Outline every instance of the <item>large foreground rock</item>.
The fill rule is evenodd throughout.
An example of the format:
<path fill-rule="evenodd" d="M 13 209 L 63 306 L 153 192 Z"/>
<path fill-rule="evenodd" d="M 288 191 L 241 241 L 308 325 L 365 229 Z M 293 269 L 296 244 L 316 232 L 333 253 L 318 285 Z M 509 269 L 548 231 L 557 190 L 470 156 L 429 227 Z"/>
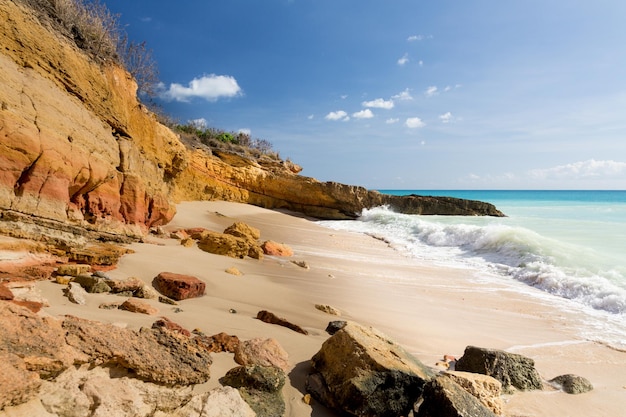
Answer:
<path fill-rule="evenodd" d="M 536 370 L 532 359 L 520 355 L 498 350 L 481 348 L 473 346 L 467 346 L 462 357 L 457 362 L 454 370 L 471 372 L 483 374 L 493 377 L 501 382 L 505 391 L 509 390 L 512 387 L 522 390 L 528 390 L 543 389 L 543 384 L 540 376 Z"/>
<path fill-rule="evenodd" d="M 162 328 L 150 329 L 143 328 L 138 331 L 122 328 L 112 325 L 85 320 L 69 316 L 63 322 L 63 328 L 66 333 L 65 338 L 68 344 L 85 355 L 78 362 L 88 363 L 94 366 L 118 366 L 133 372 L 137 377 L 143 380 L 171 386 L 205 383 L 210 377 L 209 367 L 212 362 L 209 352 L 185 336 Z"/>
<path fill-rule="evenodd" d="M 439 375 L 424 386 L 424 399 L 415 417 L 495 417 L 498 416 L 485 406 L 475 397 L 469 393 L 456 383 L 449 376 L 443 375 Z"/>
<path fill-rule="evenodd" d="M 48 318 L 43 318 L 27 309 L 5 301 L 0 301 L 0 410 L 6 406 L 15 405 L 28 401 L 36 394 L 42 380 L 54 378 L 72 365 L 76 358 L 76 352 L 65 343 L 64 332 L 60 321 Z"/>
<path fill-rule="evenodd" d="M 9 415 L 18 416 L 75 417 L 246 417 L 254 417 L 255 414 L 236 389 L 227 386 L 214 389 L 204 394 L 193 394 L 193 387 L 170 387 L 142 381 L 132 377 L 119 368 L 112 368 L 82 366 L 76 369 L 70 369 L 57 378 L 54 382 L 43 382 L 38 399 L 11 410 Z"/>
<path fill-rule="evenodd" d="M 307 379 L 307 390 L 319 401 L 329 407 L 349 415 L 362 416 L 395 416 L 406 415 L 421 395 L 425 384 L 434 376 L 429 369 L 398 345 L 376 330 L 364 327 L 353 322 L 349 323 L 324 342 L 319 352 L 312 357 L 312 372 Z"/>

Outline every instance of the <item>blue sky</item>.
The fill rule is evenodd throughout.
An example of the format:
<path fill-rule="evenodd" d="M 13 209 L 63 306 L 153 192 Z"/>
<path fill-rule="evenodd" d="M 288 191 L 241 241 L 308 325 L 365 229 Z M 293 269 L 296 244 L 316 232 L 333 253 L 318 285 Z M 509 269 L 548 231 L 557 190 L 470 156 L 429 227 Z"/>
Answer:
<path fill-rule="evenodd" d="M 626 189 L 626 2 L 614 0 L 579 1 L 411 0 L 226 0 L 220 1 L 104 0 L 111 11 L 118 14 L 132 40 L 146 42 L 158 64 L 162 84 L 158 101 L 166 111 L 181 121 L 204 120 L 210 126 L 232 131 L 248 131 L 254 138 L 268 139 L 279 154 L 303 166 L 302 175 L 379 189 Z"/>

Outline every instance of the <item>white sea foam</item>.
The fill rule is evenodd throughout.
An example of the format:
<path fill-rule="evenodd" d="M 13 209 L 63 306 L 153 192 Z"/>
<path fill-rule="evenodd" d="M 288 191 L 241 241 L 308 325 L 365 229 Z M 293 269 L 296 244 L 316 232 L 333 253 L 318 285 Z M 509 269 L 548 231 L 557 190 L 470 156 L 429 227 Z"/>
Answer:
<path fill-rule="evenodd" d="M 321 222 L 330 227 L 378 235 L 385 238 L 396 247 L 417 258 L 458 267 L 463 266 L 495 272 L 522 282 L 557 296 L 572 300 L 593 308 L 620 315 L 626 314 L 626 275 L 623 267 L 613 264 L 591 249 L 546 237 L 524 227 L 506 224 L 506 220 L 489 218 L 430 217 L 399 214 L 383 207 L 363 211 L 359 222 Z"/>

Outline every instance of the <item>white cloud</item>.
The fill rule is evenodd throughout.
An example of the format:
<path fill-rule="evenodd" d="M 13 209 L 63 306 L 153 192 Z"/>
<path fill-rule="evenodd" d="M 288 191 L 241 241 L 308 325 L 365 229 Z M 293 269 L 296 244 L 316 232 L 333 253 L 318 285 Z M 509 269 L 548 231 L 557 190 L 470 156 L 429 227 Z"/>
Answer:
<path fill-rule="evenodd" d="M 424 94 L 428 97 L 432 97 L 438 94 L 438 88 L 435 86 L 429 86 L 426 90 Z"/>
<path fill-rule="evenodd" d="M 425 38 L 424 35 L 411 35 L 413 36 L 409 36 L 407 39 L 408 42 L 420 41 L 424 39 Z"/>
<path fill-rule="evenodd" d="M 610 160 L 599 160 L 591 159 L 586 161 L 581 161 L 569 164 L 543 169 L 537 169 L 529 171 L 529 175 L 535 179 L 600 179 L 612 177 L 626 177 L 626 162 L 621 162 Z"/>
<path fill-rule="evenodd" d="M 385 121 L 386 124 L 394 124 L 399 122 L 399 118 L 390 118 Z"/>
<path fill-rule="evenodd" d="M 242 91 L 236 80 L 231 76 L 210 74 L 194 79 L 186 86 L 176 83 L 172 83 L 166 91 L 163 84 L 159 85 L 161 92 L 159 96 L 165 100 L 172 101 L 187 102 L 193 98 L 201 98 L 211 102 L 216 101 L 221 98 L 235 97 L 242 95 Z"/>
<path fill-rule="evenodd" d="M 448 123 L 452 120 L 452 116 L 451 112 L 447 112 L 439 116 L 439 120 L 440 119 L 442 123 Z"/>
<path fill-rule="evenodd" d="M 370 101 L 366 101 L 362 102 L 362 106 L 365 107 L 378 108 L 387 109 L 391 109 L 395 106 L 393 100 L 385 100 L 381 98 L 377 98 L 377 99 Z"/>
<path fill-rule="evenodd" d="M 307 117 L 308 120 L 312 120 L 314 119 L 314 115 L 312 114 L 308 116 Z"/>
<path fill-rule="evenodd" d="M 349 120 L 349 117 L 345 111 L 341 110 L 337 111 L 336 111 L 328 113 L 325 117 L 325 119 L 333 121 L 342 120 L 347 121 L 345 120 Z"/>
<path fill-rule="evenodd" d="M 399 60 L 398 58 L 397 64 L 401 66 L 404 66 L 409 60 L 408 53 L 405 53 Z"/>
<path fill-rule="evenodd" d="M 369 119 L 374 117 L 374 115 L 372 111 L 368 108 L 358 112 L 353 113 L 352 115 L 354 118 L 361 119 Z"/>
<path fill-rule="evenodd" d="M 405 122 L 405 125 L 410 128 L 421 128 L 425 126 L 425 123 L 418 117 L 410 117 L 412 118 L 407 118 Z"/>
<path fill-rule="evenodd" d="M 242 128 L 238 130 L 238 133 L 248 135 L 246 136 L 251 136 L 251 129 L 247 128 Z"/>
<path fill-rule="evenodd" d="M 152 17 L 146 16 L 147 17 L 142 17 L 141 16 L 140 21 L 146 23 L 150 23 L 152 21 Z"/>
<path fill-rule="evenodd" d="M 405 90 L 400 93 L 396 94 L 397 95 L 392 96 L 392 99 L 397 100 L 403 100 L 401 101 L 408 100 L 413 100 L 413 98 L 410 93 L 410 91 L 407 87 Z"/>
<path fill-rule="evenodd" d="M 347 95 L 342 95 L 339 97 L 343 100 L 344 100 L 349 96 Z"/>
<path fill-rule="evenodd" d="M 424 64 L 423 60 L 419 60 L 418 63 L 419 66 L 422 67 L 424 66 Z"/>
<path fill-rule="evenodd" d="M 199 118 L 197 119 L 192 119 L 188 121 L 190 123 L 189 124 L 198 129 L 205 129 L 208 125 L 208 123 L 206 119 L 204 118 Z"/>

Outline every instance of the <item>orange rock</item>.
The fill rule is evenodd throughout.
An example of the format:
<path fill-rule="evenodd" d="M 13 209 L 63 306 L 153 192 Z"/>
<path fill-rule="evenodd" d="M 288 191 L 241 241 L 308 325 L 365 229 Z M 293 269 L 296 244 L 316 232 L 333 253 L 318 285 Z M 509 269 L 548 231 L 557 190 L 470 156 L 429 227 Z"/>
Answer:
<path fill-rule="evenodd" d="M 0 300 L 11 300 L 15 297 L 14 296 L 10 289 L 5 286 L 5 285 L 0 283 Z"/>
<path fill-rule="evenodd" d="M 201 297 L 205 292 L 206 284 L 193 276 L 166 272 L 162 272 L 153 279 L 153 284 L 157 291 L 170 298 L 178 301 L 190 298 Z"/>
<path fill-rule="evenodd" d="M 159 313 L 158 309 L 143 301 L 134 298 L 130 298 L 119 306 L 119 309 L 124 310 L 131 312 L 140 313 L 150 315 L 155 315 Z"/>
<path fill-rule="evenodd" d="M 289 247 L 283 244 L 268 240 L 264 242 L 261 246 L 263 250 L 264 254 L 272 256 L 281 256 L 286 257 L 293 256 L 293 250 Z"/>

